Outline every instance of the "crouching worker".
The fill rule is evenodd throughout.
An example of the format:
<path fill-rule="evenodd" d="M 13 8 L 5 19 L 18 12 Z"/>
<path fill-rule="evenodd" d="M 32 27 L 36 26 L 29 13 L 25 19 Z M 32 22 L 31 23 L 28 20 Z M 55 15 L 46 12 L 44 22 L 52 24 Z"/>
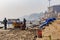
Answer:
<path fill-rule="evenodd" d="M 7 19 L 5 17 L 3 21 L 4 27 L 5 31 L 7 28 Z"/>

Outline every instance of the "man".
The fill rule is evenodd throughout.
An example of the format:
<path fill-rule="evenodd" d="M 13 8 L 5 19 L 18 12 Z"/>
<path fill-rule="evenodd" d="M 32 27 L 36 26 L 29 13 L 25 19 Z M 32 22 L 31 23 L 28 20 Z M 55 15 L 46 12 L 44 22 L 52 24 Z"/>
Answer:
<path fill-rule="evenodd" d="M 26 26 L 26 19 L 24 17 L 23 21 L 24 25 L 23 26 L 23 30 L 25 30 Z"/>
<path fill-rule="evenodd" d="M 7 19 L 5 17 L 3 21 L 4 27 L 5 31 L 7 28 Z"/>

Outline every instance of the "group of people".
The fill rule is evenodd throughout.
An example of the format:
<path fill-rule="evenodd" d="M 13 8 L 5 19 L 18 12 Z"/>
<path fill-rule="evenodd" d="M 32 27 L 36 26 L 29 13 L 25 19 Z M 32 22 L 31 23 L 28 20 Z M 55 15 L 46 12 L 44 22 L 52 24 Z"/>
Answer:
<path fill-rule="evenodd" d="M 5 31 L 7 28 L 7 22 L 8 22 L 6 18 L 5 17 L 3 21 L 4 27 Z M 25 17 L 23 21 L 24 25 L 23 30 L 25 30 L 26 26 L 26 20 Z"/>

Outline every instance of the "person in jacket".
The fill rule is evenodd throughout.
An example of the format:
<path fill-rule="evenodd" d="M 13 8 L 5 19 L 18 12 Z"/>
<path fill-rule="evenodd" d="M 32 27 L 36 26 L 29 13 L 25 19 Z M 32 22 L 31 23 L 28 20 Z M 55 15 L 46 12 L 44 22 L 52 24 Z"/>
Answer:
<path fill-rule="evenodd" d="M 26 19 L 24 17 L 23 21 L 24 25 L 23 26 L 23 30 L 25 30 L 26 26 Z"/>
<path fill-rule="evenodd" d="M 7 28 L 7 19 L 5 17 L 3 21 L 4 27 L 5 31 Z"/>

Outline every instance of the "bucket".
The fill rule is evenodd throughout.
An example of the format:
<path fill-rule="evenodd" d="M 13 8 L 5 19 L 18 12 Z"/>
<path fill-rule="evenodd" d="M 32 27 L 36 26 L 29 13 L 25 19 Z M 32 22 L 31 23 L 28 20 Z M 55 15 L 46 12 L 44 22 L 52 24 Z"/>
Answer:
<path fill-rule="evenodd" d="M 38 30 L 38 34 L 37 32 L 39 38 L 42 38 L 42 30 Z"/>

